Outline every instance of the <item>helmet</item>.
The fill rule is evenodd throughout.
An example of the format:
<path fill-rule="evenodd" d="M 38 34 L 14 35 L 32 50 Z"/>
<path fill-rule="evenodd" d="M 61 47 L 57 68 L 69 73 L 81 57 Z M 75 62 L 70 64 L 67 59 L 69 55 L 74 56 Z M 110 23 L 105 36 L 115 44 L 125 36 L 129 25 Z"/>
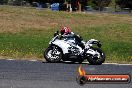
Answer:
<path fill-rule="evenodd" d="M 64 33 L 66 35 L 71 33 L 71 32 L 70 28 L 66 27 L 62 27 L 60 31 L 62 36 Z"/>

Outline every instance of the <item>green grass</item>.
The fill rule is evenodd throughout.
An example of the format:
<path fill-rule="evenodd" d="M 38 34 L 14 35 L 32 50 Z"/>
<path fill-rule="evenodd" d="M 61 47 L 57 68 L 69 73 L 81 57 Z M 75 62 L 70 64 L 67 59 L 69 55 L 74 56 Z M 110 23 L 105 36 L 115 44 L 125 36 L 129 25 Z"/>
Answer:
<path fill-rule="evenodd" d="M 46 34 L 43 35 L 44 31 L 43 33 L 39 33 L 39 31 L 37 34 L 37 31 L 32 33 L 27 31 L 26 30 L 24 34 L 24 32 L 20 33 L 11 34 L 7 33 L 3 34 L 3 32 L 0 36 L 0 40 L 1 48 L 0 46 L 1 55 L 3 56 L 7 56 L 20 59 L 29 58 L 29 59 L 33 57 L 37 58 L 41 59 L 39 58 L 43 58 L 42 55 L 43 51 L 48 45 L 49 40 L 49 36 L 44 35 Z"/>
<path fill-rule="evenodd" d="M 27 59 L 37 59 L 42 60 L 43 58 L 43 50 L 44 50 L 48 47 L 48 43 L 52 37 L 54 32 L 60 28 L 62 26 L 70 26 L 73 32 L 79 34 L 86 40 L 92 39 L 92 38 L 100 40 L 102 43 L 102 48 L 106 54 L 107 58 L 106 57 L 106 62 L 111 62 L 128 63 L 132 63 L 132 20 L 131 16 L 127 15 L 102 14 L 97 14 L 99 13 L 93 14 L 78 13 L 58 12 L 53 12 L 49 10 L 40 10 L 33 8 L 27 8 L 17 7 L 19 8 L 13 7 L 4 6 L 0 8 L 0 56 L 3 58 Z"/>

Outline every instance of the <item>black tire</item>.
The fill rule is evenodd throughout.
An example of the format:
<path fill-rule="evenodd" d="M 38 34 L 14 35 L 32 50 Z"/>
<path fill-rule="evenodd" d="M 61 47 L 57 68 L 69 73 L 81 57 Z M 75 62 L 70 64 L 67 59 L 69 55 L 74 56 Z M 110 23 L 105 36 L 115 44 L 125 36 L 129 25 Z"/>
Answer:
<path fill-rule="evenodd" d="M 100 53 L 100 58 L 95 57 L 91 56 L 87 58 L 88 62 L 93 65 L 102 65 L 100 64 L 104 63 L 106 57 L 104 52 L 99 48 L 94 48 L 92 49 Z"/>
<path fill-rule="evenodd" d="M 63 54 L 60 48 L 56 46 L 51 46 L 47 48 L 44 52 L 44 58 L 45 58 L 47 62 L 55 63 L 60 62 Z M 59 57 L 55 59 L 54 59 L 50 57 L 49 58 L 47 54 L 49 53 L 50 50 L 50 52 L 53 51 L 53 48 L 56 48 L 59 53 L 60 51 Z"/>

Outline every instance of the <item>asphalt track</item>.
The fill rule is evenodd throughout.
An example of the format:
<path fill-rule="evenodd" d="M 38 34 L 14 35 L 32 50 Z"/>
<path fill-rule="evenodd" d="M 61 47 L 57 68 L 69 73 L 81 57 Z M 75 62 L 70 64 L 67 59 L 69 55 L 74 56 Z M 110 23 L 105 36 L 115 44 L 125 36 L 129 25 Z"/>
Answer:
<path fill-rule="evenodd" d="M 78 85 L 76 81 L 76 77 L 78 73 L 77 70 L 80 65 L 80 64 L 61 63 L 43 63 L 40 61 L 28 61 L 10 60 L 0 60 L 0 88 L 132 88 L 132 82 L 131 82 L 128 84 L 86 84 L 83 86 Z M 110 64 L 94 65 L 82 64 L 82 66 L 86 71 L 89 74 L 107 74 L 105 73 L 112 74 L 124 74 L 129 73 L 132 77 L 132 65 L 126 65 Z"/>

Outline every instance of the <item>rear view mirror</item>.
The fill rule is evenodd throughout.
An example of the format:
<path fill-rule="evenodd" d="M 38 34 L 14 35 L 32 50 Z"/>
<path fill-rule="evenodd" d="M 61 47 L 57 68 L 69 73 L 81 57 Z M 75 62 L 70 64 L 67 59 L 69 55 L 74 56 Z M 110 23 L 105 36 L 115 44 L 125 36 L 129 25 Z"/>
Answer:
<path fill-rule="evenodd" d="M 57 31 L 54 33 L 54 37 L 59 34 L 59 31 Z"/>

